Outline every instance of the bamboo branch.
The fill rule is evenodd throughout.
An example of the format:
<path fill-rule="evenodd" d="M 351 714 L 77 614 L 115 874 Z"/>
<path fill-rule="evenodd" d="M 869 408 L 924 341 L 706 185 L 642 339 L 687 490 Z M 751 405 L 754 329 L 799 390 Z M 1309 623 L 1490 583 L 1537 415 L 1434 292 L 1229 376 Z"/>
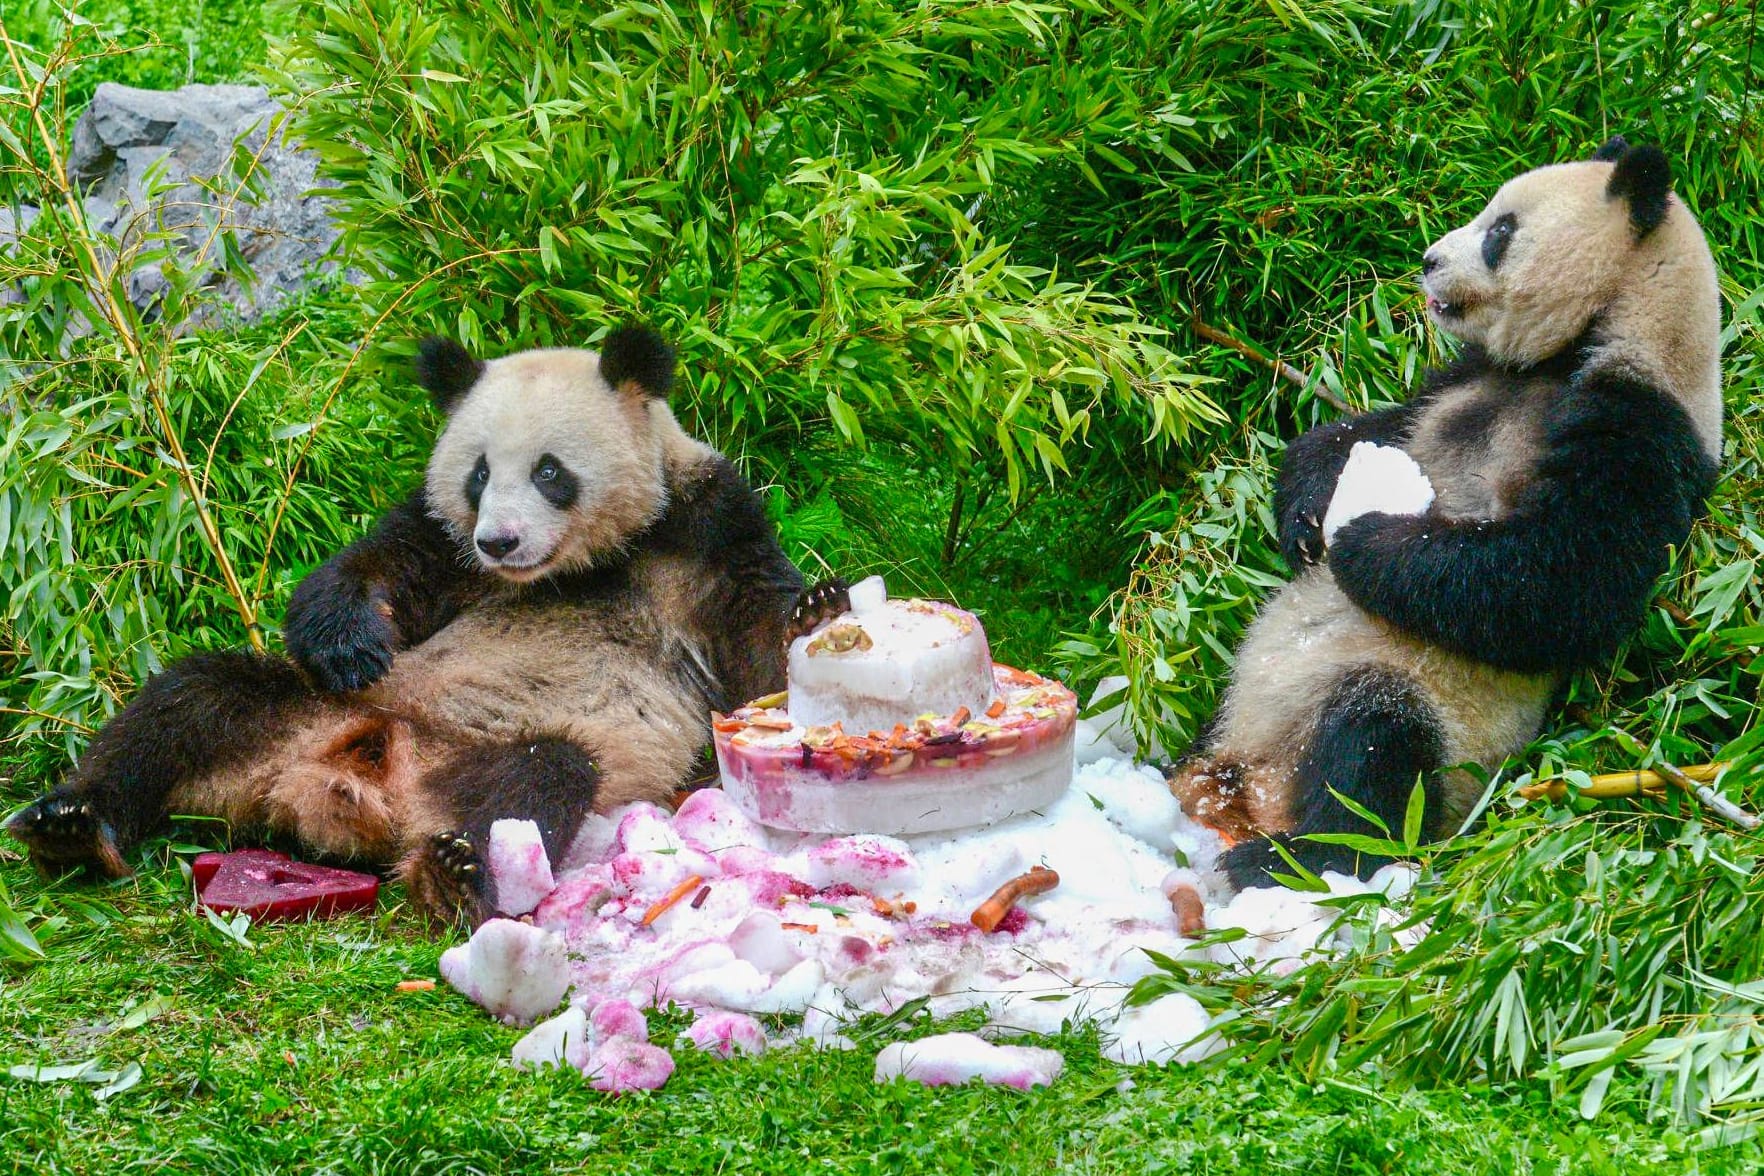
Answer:
<path fill-rule="evenodd" d="M 1730 765 L 1727 761 L 1679 768 L 1663 761 L 1650 770 L 1634 770 L 1593 776 L 1586 788 L 1574 789 L 1563 779 L 1539 782 L 1518 789 L 1518 795 L 1527 800 L 1545 798 L 1558 803 L 1573 795 L 1594 799 L 1633 797 L 1659 798 L 1665 795 L 1669 785 L 1678 787 L 1724 818 L 1748 830 L 1760 827 L 1760 818 L 1730 801 L 1710 786 Z"/>
<path fill-rule="evenodd" d="M 1760 818 L 1730 801 L 1711 786 L 1691 776 L 1688 770 L 1682 770 L 1665 762 L 1656 765 L 1656 771 L 1724 818 L 1748 830 L 1756 830 L 1761 824 Z M 1711 767 L 1724 767 L 1727 765 L 1707 765 Z"/>
<path fill-rule="evenodd" d="M 1518 795 L 1527 800 L 1545 798 L 1558 803 L 1572 794 L 1596 800 L 1638 796 L 1664 796 L 1668 782 L 1666 777 L 1654 770 L 1632 770 L 1593 776 L 1587 787 L 1574 790 L 1566 780 L 1558 779 L 1534 783 L 1517 789 Z M 1711 781 L 1729 765 L 1723 763 L 1690 766 L 1675 770 L 1694 781 Z"/>
<path fill-rule="evenodd" d="M 1311 378 L 1303 371 L 1276 357 L 1270 358 L 1250 344 L 1206 323 L 1195 313 L 1191 313 L 1190 324 L 1195 333 L 1204 339 L 1227 348 L 1272 371 L 1279 377 L 1300 388 L 1311 387 Z M 1354 413 L 1352 407 L 1332 393 L 1319 382 L 1312 390 L 1314 394 L 1344 413 Z"/>

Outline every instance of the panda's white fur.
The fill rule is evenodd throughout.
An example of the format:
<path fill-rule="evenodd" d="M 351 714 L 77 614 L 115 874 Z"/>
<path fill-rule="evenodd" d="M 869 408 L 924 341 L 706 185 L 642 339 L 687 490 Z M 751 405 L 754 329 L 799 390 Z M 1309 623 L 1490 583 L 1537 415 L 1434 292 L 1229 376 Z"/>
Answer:
<path fill-rule="evenodd" d="M 219 816 L 242 828 L 295 837 L 312 852 L 397 866 L 422 910 L 480 920 L 495 902 L 480 865 L 491 821 L 508 816 L 535 819 L 555 859 L 587 813 L 639 800 L 665 802 L 700 769 L 712 712 L 781 687 L 785 643 L 801 584 L 756 496 L 727 459 L 682 431 L 666 403 L 674 355 L 653 333 L 632 327 L 612 333 L 599 350 L 533 350 L 485 362 L 440 339 L 424 342 L 418 375 L 447 416 L 421 491 L 382 518 L 373 532 L 310 573 L 293 594 L 283 629 L 290 659 L 242 653 L 196 654 L 158 676 L 95 738 L 70 779 L 9 824 L 45 871 L 84 865 L 112 875 L 127 871 L 126 854 L 172 812 Z"/>
<path fill-rule="evenodd" d="M 1342 792 L 1398 831 L 1415 782 L 1427 786 L 1429 835 L 1450 833 L 1480 793 L 1480 781 L 1453 765 L 1497 766 L 1535 737 L 1552 694 L 1566 672 L 1607 659 L 1640 617 L 1671 546 L 1681 544 L 1714 479 L 1721 448 L 1718 283 L 1700 228 L 1670 187 L 1661 153 L 1614 140 L 1592 160 L 1539 168 L 1507 182 L 1473 221 L 1443 236 L 1425 254 L 1423 285 L 1431 318 L 1468 346 L 1407 405 L 1317 428 L 1290 446 L 1275 497 L 1283 552 L 1299 575 L 1266 604 L 1240 646 L 1232 682 L 1210 727 L 1171 781 L 1188 810 L 1243 840 L 1224 862 L 1236 885 L 1255 885 L 1282 867 L 1268 840 L 1279 840 L 1311 868 L 1375 868 L 1342 848 L 1303 840 L 1304 833 L 1374 832 L 1330 793 Z M 1400 448 L 1415 460 L 1434 493 L 1428 508 L 1364 512 L 1324 543 L 1321 528 L 1350 452 L 1365 441 Z"/>
<path fill-rule="evenodd" d="M 1597 316 L 1603 328 L 1582 362 L 1586 369 L 1617 369 L 1670 395 L 1687 412 L 1708 456 L 1719 461 L 1722 435 L 1718 275 L 1702 231 L 1680 199 L 1667 196 L 1663 218 L 1638 240 L 1624 199 L 1609 192 L 1617 162 L 1597 159 L 1541 167 L 1508 181 L 1473 221 L 1443 236 L 1427 252 L 1431 267 L 1422 279 L 1431 316 L 1444 329 L 1464 342 L 1481 347 L 1494 364 L 1519 370 L 1561 353 Z M 1518 224 L 1499 267 L 1482 265 L 1481 247 L 1491 227 L 1510 214 Z"/>

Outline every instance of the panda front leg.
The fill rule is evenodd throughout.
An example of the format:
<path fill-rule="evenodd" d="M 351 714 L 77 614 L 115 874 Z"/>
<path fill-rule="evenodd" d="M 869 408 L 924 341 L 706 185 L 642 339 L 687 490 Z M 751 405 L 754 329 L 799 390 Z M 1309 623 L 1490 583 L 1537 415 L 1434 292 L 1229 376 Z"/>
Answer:
<path fill-rule="evenodd" d="M 109 879 L 131 874 L 130 856 L 141 841 L 164 826 L 169 798 L 186 784 L 253 758 L 314 700 L 314 693 L 293 665 L 284 659 L 244 652 L 218 652 L 188 656 L 149 680 L 134 699 L 98 732 L 79 761 L 72 777 L 9 819 L 5 829 L 26 846 L 33 865 L 47 877 L 82 867 Z M 225 816 L 248 798 L 213 794 L 213 815 Z"/>
<path fill-rule="evenodd" d="M 601 771 L 592 754 L 582 745 L 564 736 L 544 735 L 467 748 L 420 780 L 405 832 L 405 854 L 397 872 L 407 886 L 414 906 L 431 920 L 476 926 L 497 911 L 494 879 L 489 876 L 487 857 L 491 825 L 498 819 L 531 819 L 537 824 L 550 861 L 560 862 L 579 828 L 592 811 L 600 788 Z"/>
<path fill-rule="evenodd" d="M 1320 710 L 1312 736 L 1290 782 L 1289 807 L 1293 822 L 1289 831 L 1243 841 L 1221 856 L 1220 866 L 1236 889 L 1272 885 L 1271 873 L 1291 872 L 1272 844 L 1275 840 L 1312 873 L 1330 870 L 1366 878 L 1386 862 L 1365 856 L 1346 847 L 1303 840 L 1306 833 L 1352 833 L 1381 838 L 1400 838 L 1413 788 L 1421 780 L 1430 827 L 1437 824 L 1444 798 L 1439 773 L 1444 764 L 1444 737 L 1436 711 L 1413 683 L 1400 673 L 1380 667 L 1362 667 L 1345 676 Z M 1339 802 L 1332 789 L 1369 811 L 1386 825 L 1381 831 Z"/>

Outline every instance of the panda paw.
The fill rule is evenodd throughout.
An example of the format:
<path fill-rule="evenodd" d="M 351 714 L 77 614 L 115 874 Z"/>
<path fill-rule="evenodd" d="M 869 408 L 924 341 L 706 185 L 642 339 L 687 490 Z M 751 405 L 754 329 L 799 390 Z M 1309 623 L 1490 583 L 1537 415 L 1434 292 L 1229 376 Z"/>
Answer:
<path fill-rule="evenodd" d="M 406 860 L 400 870 L 414 906 L 431 923 L 475 928 L 494 914 L 488 891 L 487 869 L 470 835 L 447 829 L 434 835 Z"/>
<path fill-rule="evenodd" d="M 83 868 L 101 877 L 113 879 L 128 876 L 133 872 L 124 860 L 111 828 L 98 814 L 90 797 L 61 793 L 47 795 L 13 816 L 5 825 L 7 831 L 26 846 L 32 864 L 43 877 L 51 877 Z"/>
<path fill-rule="evenodd" d="M 1307 511 L 1299 514 L 1289 527 L 1289 550 L 1283 553 L 1293 568 L 1314 566 L 1322 561 L 1326 552 L 1326 547 L 1321 519 L 1315 511 Z"/>
<path fill-rule="evenodd" d="M 849 585 L 843 578 L 832 577 L 805 589 L 799 596 L 786 630 L 786 644 L 811 633 L 822 623 L 833 619 L 850 610 Z"/>
<path fill-rule="evenodd" d="M 290 656 L 306 671 L 320 689 L 330 693 L 345 693 L 363 689 L 383 677 L 392 664 L 397 635 L 389 603 L 365 593 L 358 601 L 347 603 L 319 600 L 304 608 L 305 600 L 292 601 L 283 634 Z"/>

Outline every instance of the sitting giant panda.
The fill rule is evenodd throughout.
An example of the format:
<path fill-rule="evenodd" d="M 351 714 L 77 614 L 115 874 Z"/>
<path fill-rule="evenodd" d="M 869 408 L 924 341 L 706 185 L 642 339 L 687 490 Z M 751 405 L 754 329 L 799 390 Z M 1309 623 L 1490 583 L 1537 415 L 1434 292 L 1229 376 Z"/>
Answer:
<path fill-rule="evenodd" d="M 297 586 L 285 618 L 288 659 L 237 652 L 194 654 L 155 677 L 93 740 L 70 779 L 8 823 L 44 872 L 86 865 L 107 876 L 126 875 L 129 851 L 174 812 L 220 816 L 242 828 L 291 836 L 322 855 L 396 865 L 418 906 L 433 915 L 479 921 L 494 907 L 480 859 L 495 818 L 534 818 L 557 861 L 587 813 L 641 800 L 664 803 L 692 773 L 709 740 L 709 714 L 783 686 L 783 653 L 802 586 L 753 492 L 727 458 L 684 433 L 667 405 L 674 353 L 650 331 L 627 327 L 608 336 L 601 352 L 537 349 L 482 363 L 452 341 L 424 341 L 417 374 L 447 417 L 419 492 Z"/>
<path fill-rule="evenodd" d="M 1536 736 L 1548 701 L 1567 672 L 1607 662 L 1640 620 L 1674 546 L 1684 542 L 1716 478 L 1721 449 L 1718 280 L 1698 223 L 1672 192 L 1666 157 L 1616 138 L 1587 161 L 1540 168 L 1507 182 L 1473 221 L 1438 240 L 1424 255 L 1422 280 L 1429 316 L 1467 346 L 1406 405 L 1312 429 L 1289 447 L 1274 497 L 1282 553 L 1298 575 L 1269 602 L 1246 635 L 1218 715 L 1171 781 L 1186 809 L 1240 840 L 1221 861 L 1234 886 L 1264 885 L 1283 864 L 1270 842 L 1277 839 L 1308 869 L 1369 870 L 1350 850 L 1292 838 L 1307 833 L 1377 832 L 1330 794 L 1333 788 L 1401 832 L 1411 790 L 1423 780 L 1428 837 L 1448 836 L 1465 818 L 1481 787 L 1460 765 L 1497 766 Z"/>

